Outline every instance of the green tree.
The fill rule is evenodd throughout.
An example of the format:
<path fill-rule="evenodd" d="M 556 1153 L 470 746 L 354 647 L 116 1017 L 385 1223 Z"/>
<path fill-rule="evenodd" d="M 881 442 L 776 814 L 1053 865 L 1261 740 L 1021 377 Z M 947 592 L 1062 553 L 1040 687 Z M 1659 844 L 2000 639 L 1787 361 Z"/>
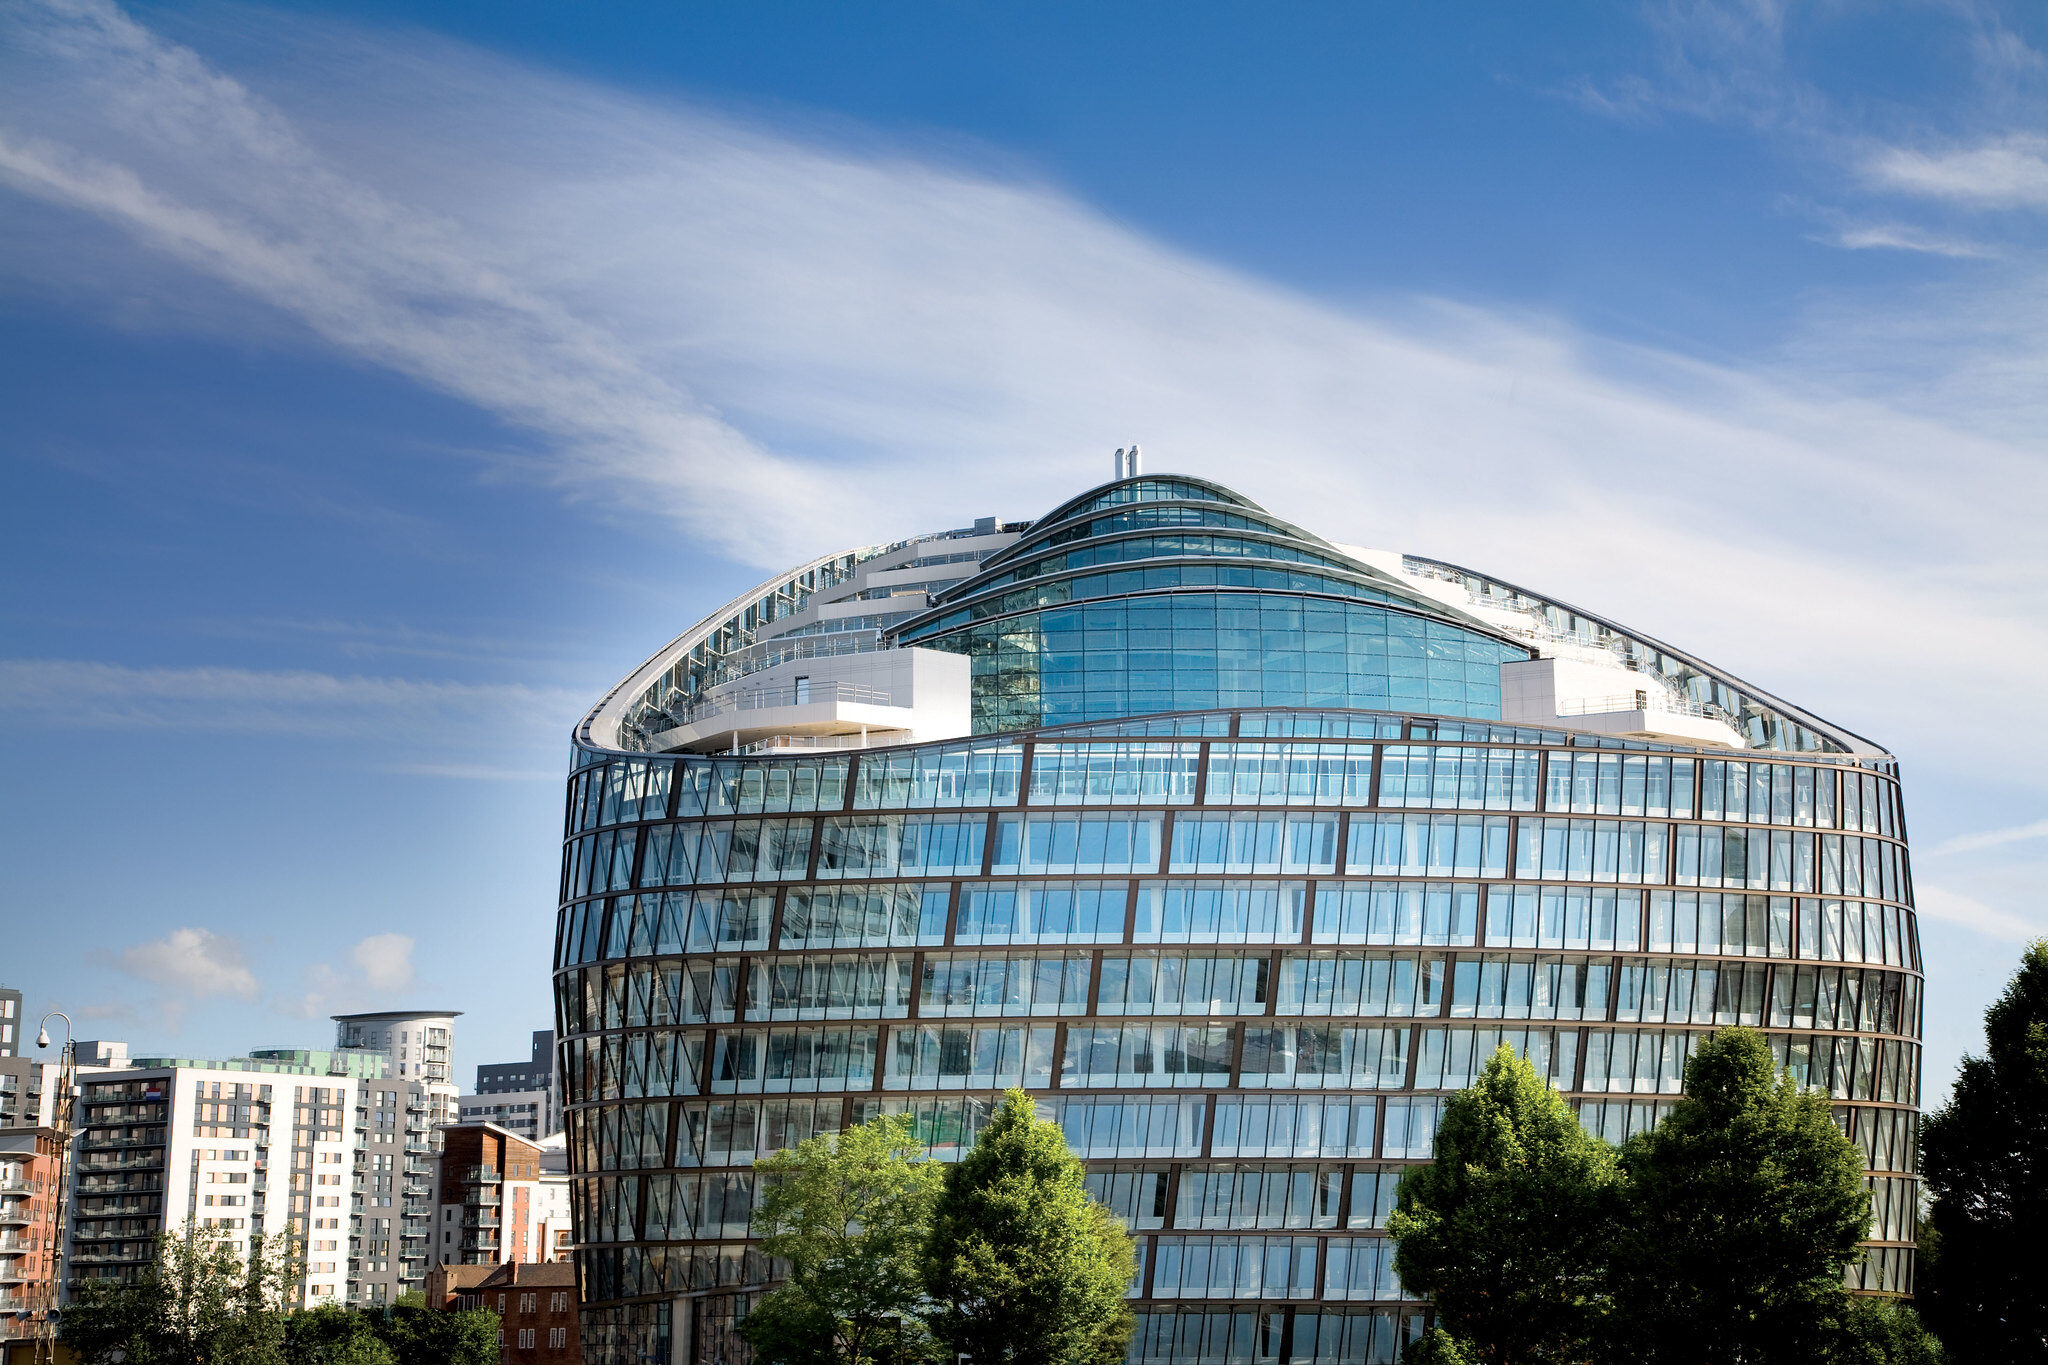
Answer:
<path fill-rule="evenodd" d="M 788 1263 L 788 1280 L 767 1295 L 738 1329 L 764 1359 L 791 1365 L 880 1365 L 929 1359 L 934 1348 L 922 1321 L 921 1255 L 941 1177 L 940 1165 L 927 1159 L 908 1117 L 899 1114 L 812 1139 L 755 1163 L 766 1185 L 753 1224 L 766 1252 Z"/>
<path fill-rule="evenodd" d="M 1833 1358 L 1834 1365 L 1941 1365 L 1946 1358 L 1940 1342 L 1931 1335 L 1913 1310 L 1899 1301 L 1865 1296 L 1852 1297 L 1841 1324 L 1842 1335 Z"/>
<path fill-rule="evenodd" d="M 1461 1342 L 1441 1327 L 1432 1327 L 1400 1356 L 1404 1365 L 1474 1365 L 1478 1358 L 1466 1344 Z"/>
<path fill-rule="evenodd" d="M 1020 1090 L 1011 1090 L 969 1154 L 945 1173 L 926 1248 L 925 1283 L 932 1302 L 928 1320 L 949 1355 L 967 1354 L 976 1365 L 1094 1365 L 1121 1360 L 1133 1325 L 1125 1299 L 1134 1271 L 1133 1245 L 1121 1225 L 1087 1195 L 1081 1166 L 1056 1124 L 1037 1119 L 1032 1101 Z"/>
<path fill-rule="evenodd" d="M 253 1235 L 246 1254 L 219 1229 L 189 1222 L 158 1237 L 156 1260 L 137 1281 L 123 1285 L 96 1284 L 86 1287 L 60 1315 L 59 1336 L 88 1365 L 125 1361 L 141 1365 L 283 1365 L 288 1301 L 303 1271 L 296 1243 L 288 1236 Z"/>
<path fill-rule="evenodd" d="M 1477 1084 L 1447 1101 L 1437 1135 L 1434 1164 L 1413 1168 L 1401 1181 L 1389 1229 L 1397 1244 L 1395 1268 L 1404 1286 L 1432 1298 L 1448 1338 L 1437 1347 L 1437 1359 L 1456 1360 L 1461 1352 L 1489 1365 L 1586 1360 L 1597 1325 L 1604 1253 L 1612 1234 L 1614 1163 L 1612 1149 L 1584 1131 L 1566 1101 L 1505 1044 L 1489 1060 Z"/>
<path fill-rule="evenodd" d="M 1803 1090 L 1778 1069 L 1763 1035 L 1747 1028 L 1727 1028 L 1702 1043 L 1685 1070 L 1685 1094 L 1656 1128 L 1631 1140 L 1623 1149 L 1623 1212 L 1611 1262 L 1616 1358 L 1652 1365 L 1809 1365 L 1836 1350 L 1850 1303 L 1842 1280 L 1870 1223 L 1860 1151 L 1835 1127 L 1826 1096 Z"/>
<path fill-rule="evenodd" d="M 285 1322 L 284 1357 L 288 1365 L 400 1365 L 395 1355 L 378 1333 L 383 1317 L 331 1304 L 292 1314 Z"/>
<path fill-rule="evenodd" d="M 134 1283 L 92 1278 L 81 1283 L 61 1314 L 58 1331 L 61 1342 L 85 1365 L 108 1365 L 123 1361 L 136 1365 L 158 1365 L 171 1359 L 165 1325 L 168 1315 L 161 1286 L 151 1274 Z"/>
<path fill-rule="evenodd" d="M 427 1307 L 422 1297 L 410 1294 L 403 1296 L 379 1325 L 378 1334 L 399 1365 L 498 1365 L 501 1355 L 498 1337 L 502 1320 L 487 1310 L 441 1311 Z"/>
<path fill-rule="evenodd" d="M 1918 1289 L 1925 1318 L 1958 1360 L 2001 1365 L 2048 1360 L 2048 1252 L 2043 1251 L 2043 1228 L 2048 1226 L 2048 939 L 2031 943 L 2003 996 L 1985 1012 L 1986 1055 L 1965 1057 L 1949 1100 L 1922 1128 L 1923 1174 L 1932 1200 Z"/>

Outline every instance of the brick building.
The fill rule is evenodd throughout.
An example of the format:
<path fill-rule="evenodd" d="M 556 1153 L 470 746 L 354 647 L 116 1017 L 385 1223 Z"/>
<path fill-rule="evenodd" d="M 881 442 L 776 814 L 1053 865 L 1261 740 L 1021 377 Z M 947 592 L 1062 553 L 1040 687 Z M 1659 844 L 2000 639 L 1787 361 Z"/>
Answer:
<path fill-rule="evenodd" d="M 500 1320 L 501 1365 L 582 1365 L 574 1268 L 567 1261 L 537 1264 L 513 1261 L 502 1265 L 446 1264 L 433 1267 L 426 1278 L 428 1306 L 444 1311 L 479 1309 L 496 1313 Z"/>
<path fill-rule="evenodd" d="M 60 1172 L 62 1151 L 60 1135 L 46 1127 L 0 1130 L 0 1363 L 26 1362 L 32 1358 L 34 1340 L 51 1303 L 53 1250 L 56 1246 L 58 1208 L 62 1190 Z"/>
<path fill-rule="evenodd" d="M 440 1130 L 444 1145 L 440 1160 L 439 1205 L 430 1257 L 438 1265 L 491 1265 L 516 1262 L 539 1263 L 566 1257 L 570 1224 L 565 1146 L 559 1137 L 537 1144 L 493 1123 L 448 1125 Z"/>

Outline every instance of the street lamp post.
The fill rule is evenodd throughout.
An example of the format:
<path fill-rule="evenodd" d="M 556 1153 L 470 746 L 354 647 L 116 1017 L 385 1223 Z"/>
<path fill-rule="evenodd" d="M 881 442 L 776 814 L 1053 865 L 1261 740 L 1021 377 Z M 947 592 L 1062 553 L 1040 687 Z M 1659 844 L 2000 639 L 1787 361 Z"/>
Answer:
<path fill-rule="evenodd" d="M 73 1092 L 75 1085 L 75 1048 L 70 1018 L 61 1011 L 52 1011 L 43 1018 L 37 1038 L 37 1048 L 46 1050 L 51 1044 L 47 1026 L 52 1018 L 62 1019 L 65 1027 L 52 1125 L 58 1136 L 57 1170 L 53 1186 L 55 1214 L 46 1257 L 48 1272 L 41 1290 L 42 1300 L 34 1365 L 55 1365 L 56 1313 L 65 1238 L 67 1233 L 69 1196 L 68 1177 L 73 1135 Z"/>

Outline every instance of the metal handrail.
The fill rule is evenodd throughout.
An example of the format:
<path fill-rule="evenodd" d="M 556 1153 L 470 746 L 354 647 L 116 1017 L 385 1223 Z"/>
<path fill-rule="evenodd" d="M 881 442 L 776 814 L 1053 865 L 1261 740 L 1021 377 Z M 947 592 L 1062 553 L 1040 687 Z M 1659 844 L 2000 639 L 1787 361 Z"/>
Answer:
<path fill-rule="evenodd" d="M 1678 699 L 1659 689 L 1638 689 L 1632 693 L 1559 702 L 1555 713 L 1560 716 L 1599 714 L 1632 711 L 1682 715 L 1727 722 L 1727 714 L 1719 707 Z"/>
<path fill-rule="evenodd" d="M 867 748 L 874 737 L 864 733 L 853 735 L 776 735 L 741 746 L 737 753 L 747 755 L 791 749 L 834 750 Z M 877 734 L 898 734 L 894 731 L 878 731 Z"/>
<path fill-rule="evenodd" d="M 703 699 L 686 708 L 679 721 L 689 724 L 723 714 L 774 707 L 812 704 L 825 702 L 894 705 L 892 694 L 888 691 L 848 682 L 823 680 L 781 687 L 752 689 L 720 697 Z"/>

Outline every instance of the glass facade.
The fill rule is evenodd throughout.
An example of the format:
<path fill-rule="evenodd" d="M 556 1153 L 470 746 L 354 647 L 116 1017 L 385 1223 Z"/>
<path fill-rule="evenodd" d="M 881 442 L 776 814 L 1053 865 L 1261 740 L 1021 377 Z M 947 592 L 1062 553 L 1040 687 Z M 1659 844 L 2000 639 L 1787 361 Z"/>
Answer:
<path fill-rule="evenodd" d="M 887 748 L 738 758 L 652 753 L 580 740 L 569 785 L 554 977 L 588 1349 L 599 1362 L 741 1359 L 733 1328 L 774 1274 L 746 1236 L 756 1157 L 881 1113 L 909 1113 L 936 1158 L 956 1159 L 1009 1085 L 1029 1089 L 1089 1163 L 1091 1188 L 1131 1226 L 1141 1249 L 1131 1361 L 1391 1361 L 1429 1312 L 1395 1278 L 1383 1227 L 1401 1171 L 1429 1157 L 1440 1107 L 1504 1041 L 1532 1060 L 1600 1136 L 1616 1141 L 1657 1121 L 1678 1093 L 1685 1058 L 1715 1026 L 1753 1024 L 1801 1080 L 1832 1095 L 1841 1127 L 1865 1152 L 1876 1212 L 1857 1288 L 1911 1289 L 1921 974 L 1896 764 L 1885 754 L 1767 746 L 1718 749 L 1502 723 L 1500 667 L 1533 651 L 1354 563 L 1346 572 L 1386 600 L 1301 588 L 1133 584 L 1125 595 L 952 619 L 968 603 L 1006 598 L 1028 567 L 1100 535 L 1141 535 L 1176 557 L 1158 526 L 1278 525 L 1235 495 L 1194 480 L 1141 479 L 1098 490 L 1037 524 L 980 570 L 899 626 L 901 643 L 966 653 L 973 661 L 973 736 Z"/>

